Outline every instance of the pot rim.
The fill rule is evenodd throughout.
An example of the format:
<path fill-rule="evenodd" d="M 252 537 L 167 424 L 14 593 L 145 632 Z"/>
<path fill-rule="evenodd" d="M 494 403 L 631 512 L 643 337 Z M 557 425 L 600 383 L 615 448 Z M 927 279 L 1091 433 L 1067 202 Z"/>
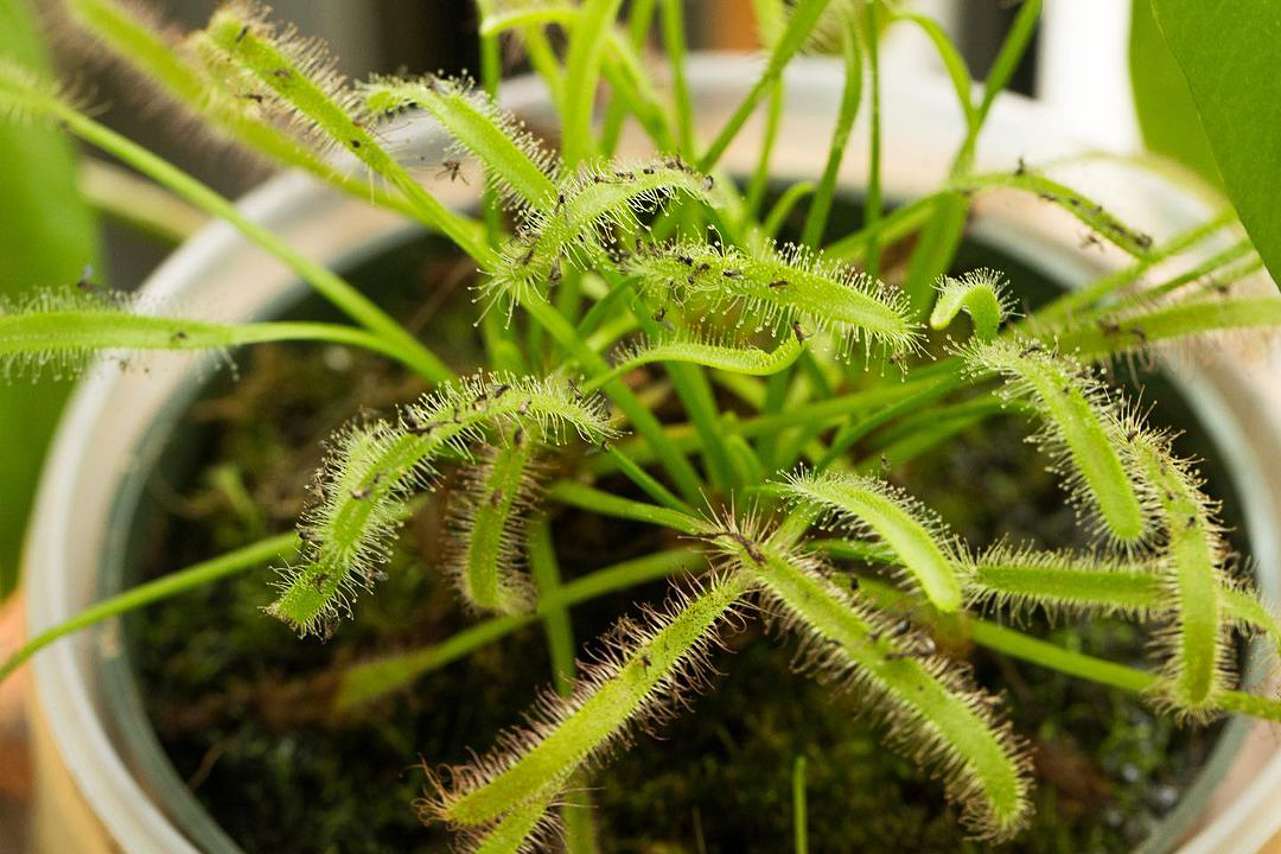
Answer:
<path fill-rule="evenodd" d="M 129 840 L 131 849 L 177 852 L 195 850 L 129 771 L 100 717 L 95 651 L 87 635 L 45 651 L 34 663 L 37 695 L 55 739 L 83 795 L 115 838 Z M 94 579 L 72 577 L 69 566 L 89 566 L 71 551 L 84 529 L 78 521 L 86 468 L 93 468 L 104 420 L 140 387 L 127 376 L 97 371 L 82 381 L 61 423 L 44 470 L 27 547 L 27 622 L 32 635 L 63 620 L 91 596 Z M 1249 408 L 1249 391 L 1262 381 L 1228 366 L 1210 371 L 1183 365 L 1175 377 L 1207 429 L 1217 441 L 1243 501 L 1254 554 L 1261 567 L 1281 567 L 1277 497 L 1262 477 L 1266 460 L 1242 421 L 1246 417 L 1281 425 L 1281 409 Z M 368 251 L 411 230 L 403 221 L 333 193 L 305 176 L 287 172 L 242 199 L 239 208 L 255 221 L 291 234 L 291 223 L 347 216 L 358 210 L 365 221 L 362 246 L 322 244 L 310 247 L 331 265 L 352 262 L 355 248 Z M 1008 169 L 1020 155 L 1042 161 L 1087 151 L 1043 106 L 1007 93 L 996 101 L 979 153 L 979 163 Z M 1100 262 L 1049 236 L 1055 227 L 992 204 L 976 230 L 979 236 L 1065 282 L 1083 282 L 1100 273 Z M 945 79 L 921 78 L 886 83 L 884 124 L 887 142 L 896 128 L 908 127 L 934 150 L 949 153 L 960 136 L 959 114 Z M 215 222 L 176 250 L 144 283 L 147 296 L 173 302 L 198 291 L 213 270 L 252 250 L 229 225 Z M 841 81 L 838 64 L 819 58 L 802 58 L 787 68 L 788 108 L 775 159 L 778 177 L 809 177 L 814 171 L 813 151 L 786 156 L 788 119 L 797 115 L 832 116 Z M 744 91 L 762 62 L 740 54 L 694 54 L 688 59 L 692 96 L 702 100 Z M 1188 227 L 1212 213 L 1202 198 L 1159 179 L 1144 187 L 1147 214 L 1158 213 L 1168 232 Z M 1248 790 L 1253 796 L 1233 805 L 1193 841 L 1193 847 L 1225 841 L 1246 818 L 1250 802 L 1257 810 L 1262 782 L 1281 776 L 1281 754 Z M 947 162 L 909 163 L 888 159 L 885 185 L 901 198 L 924 191 L 945 174 Z M 540 81 L 528 77 L 503 84 L 504 105 L 520 113 L 535 113 L 546 102 Z M 275 269 L 272 299 L 246 299 L 237 308 L 241 317 L 267 314 L 301 288 L 285 271 Z M 197 385 L 190 370 L 168 382 L 170 393 L 151 398 L 156 411 L 173 404 L 184 388 L 193 395 Z M 749 163 L 756 136 L 750 124 L 727 153 L 724 163 Z M 863 160 L 854 141 L 863 137 L 857 127 L 840 178 L 846 186 L 860 179 Z M 435 127 L 417 121 L 407 134 L 415 145 L 439 148 L 443 141 Z M 145 469 L 145 455 L 134 452 L 111 475 L 121 482 Z M 1266 595 L 1281 600 L 1281 577 L 1266 575 L 1260 579 Z M 717 112 L 699 110 L 703 120 Z M 453 203 L 465 201 L 457 191 Z"/>

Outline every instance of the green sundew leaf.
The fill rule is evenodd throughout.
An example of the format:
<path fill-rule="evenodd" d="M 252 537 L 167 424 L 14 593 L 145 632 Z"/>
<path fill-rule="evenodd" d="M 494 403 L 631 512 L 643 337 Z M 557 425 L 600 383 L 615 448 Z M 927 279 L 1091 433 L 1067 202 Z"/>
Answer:
<path fill-rule="evenodd" d="M 1281 76 L 1275 72 L 1276 45 L 1281 43 L 1281 8 L 1268 0 L 1251 0 L 1228 7 L 1208 0 L 1151 0 L 1156 21 L 1165 42 L 1183 73 L 1228 195 L 1274 280 L 1281 283 L 1281 210 L 1275 202 L 1281 194 L 1281 177 L 1274 166 L 1281 158 L 1281 124 L 1275 120 L 1277 103 L 1281 103 Z"/>
<path fill-rule="evenodd" d="M 1212 718 L 1222 692 L 1231 689 L 1234 655 L 1227 629 L 1221 592 L 1227 580 L 1223 566 L 1229 552 L 1216 518 L 1217 506 L 1199 490 L 1201 482 L 1188 461 L 1173 456 L 1168 436 L 1140 433 L 1133 442 L 1136 459 L 1155 488 L 1167 535 L 1162 580 L 1167 598 L 1177 606 L 1175 624 L 1162 640 L 1170 652 L 1162 699 L 1170 703 L 1178 713 L 1194 719 Z"/>
<path fill-rule="evenodd" d="M 995 841 L 1010 839 L 1025 823 L 1029 814 L 1030 764 L 1023 746 L 1006 723 L 999 722 L 992 711 L 996 701 L 973 686 L 951 660 L 933 654 L 933 641 L 926 635 L 906 632 L 862 600 L 831 582 L 824 566 L 811 557 L 799 556 L 770 542 L 724 536 L 717 542 L 741 566 L 741 572 L 755 576 L 773 613 L 780 614 L 785 628 L 806 638 L 811 669 L 845 684 L 863 704 L 871 705 L 888 723 L 890 743 L 922 766 L 940 774 L 949 798 L 962 807 L 964 824 L 979 837 Z"/>
<path fill-rule="evenodd" d="M 1096 555 L 1041 551 L 998 545 L 978 557 L 966 590 L 967 604 L 974 607 L 988 606 L 1018 612 L 1041 608 L 1052 614 L 1118 614 L 1143 619 L 1165 610 L 1159 564 L 1150 560 L 1142 561 Z"/>
<path fill-rule="evenodd" d="M 315 323 L 261 323 L 229 325 L 139 313 L 136 301 L 124 294 L 105 290 L 84 282 L 80 287 L 35 290 L 17 302 L 0 303 L 0 377 L 9 380 L 24 374 L 39 378 L 47 372 L 56 380 L 75 376 L 100 354 L 160 350 L 223 350 L 240 345 L 267 341 L 322 340 L 368 347 L 385 352 L 383 341 L 352 327 Z"/>
<path fill-rule="evenodd" d="M 1046 429 L 1038 438 L 1042 447 L 1053 456 L 1056 470 L 1067 478 L 1075 500 L 1092 509 L 1103 530 L 1116 543 L 1130 548 L 1142 542 L 1149 532 L 1145 485 L 1124 453 L 1128 429 L 1104 387 L 1079 363 L 1065 355 L 1048 352 L 1035 342 L 1022 345 L 1005 340 L 969 345 L 960 352 L 975 376 L 994 372 L 1006 378 L 1001 393 L 1009 399 L 1028 399 L 1038 408 Z"/>
<path fill-rule="evenodd" d="M 360 589 L 370 589 L 389 553 L 397 530 L 408 513 L 408 498 L 429 487 L 437 460 L 449 451 L 466 458 L 471 444 L 484 438 L 488 430 L 521 431 L 531 440 L 554 444 L 564 444 L 570 431 L 594 445 L 613 435 L 600 400 L 581 397 L 567 382 L 549 377 L 477 376 L 443 386 L 400 411 L 396 420 L 353 425 L 334 436 L 318 478 L 319 500 L 299 524 L 304 546 L 300 564 L 281 570 L 280 597 L 265 610 L 306 635 L 329 629 Z"/>
<path fill-rule="evenodd" d="M 1091 326 L 1066 332 L 1060 339 L 1060 347 L 1088 358 L 1140 350 L 1159 343 L 1200 336 L 1212 336 L 1239 330 L 1281 328 L 1281 299 L 1273 297 L 1225 299 L 1196 299 L 1150 310 L 1128 313 L 1120 317 L 1105 316 Z"/>
<path fill-rule="evenodd" d="M 73 21 L 97 40 L 106 44 L 124 60 L 146 73 L 148 78 L 160 84 L 183 102 L 192 105 L 200 104 L 206 97 L 207 82 L 195 67 L 189 64 L 177 49 L 175 41 L 150 14 L 147 8 L 117 0 L 66 0 L 65 6 Z"/>
<path fill-rule="evenodd" d="M 584 390 L 594 390 L 616 377 L 624 375 L 644 365 L 659 362 L 671 362 L 688 363 L 749 376 L 764 376 L 774 374 L 792 365 L 804 350 L 804 344 L 792 335 L 776 346 L 772 352 L 753 347 L 711 343 L 695 339 L 674 338 L 644 345 L 624 357 L 609 374 L 600 376 L 584 386 Z"/>
<path fill-rule="evenodd" d="M 1271 641 L 1278 655 L 1281 656 L 1281 623 L 1278 619 L 1274 610 L 1261 601 L 1257 592 L 1243 585 L 1232 584 L 1221 592 L 1222 602 L 1225 614 L 1236 626 L 1266 634 Z"/>
<path fill-rule="evenodd" d="M 419 80 L 376 79 L 364 88 L 365 106 L 372 112 L 385 114 L 418 107 L 428 112 L 455 141 L 461 153 L 469 153 L 479 158 L 500 195 L 522 209 L 526 206 L 550 207 L 555 201 L 557 190 L 554 179 L 559 169 L 558 159 L 511 115 L 502 110 L 487 96 L 458 81 L 431 77 Z"/>
<path fill-rule="evenodd" d="M 858 535 L 877 538 L 893 550 L 906 575 L 941 612 L 953 612 L 961 608 L 963 583 L 969 571 L 968 562 L 960 553 L 955 542 L 937 515 L 902 491 L 879 479 L 853 474 L 828 472 L 821 474 L 797 474 L 789 477 L 787 487 L 790 497 L 797 503 L 821 512 L 838 522 L 850 525 Z"/>
<path fill-rule="evenodd" d="M 319 341 L 361 347 L 400 360 L 403 356 L 392 343 L 363 329 L 337 324 L 309 322 L 265 322 L 242 324 L 221 324 L 143 313 L 134 298 L 84 282 L 72 288 L 37 290 L 17 303 L 0 303 L 0 378 L 8 380 L 24 374 L 39 378 L 48 371 L 56 380 L 74 376 L 102 355 L 120 355 L 122 367 L 127 365 L 127 356 L 140 352 L 160 350 L 178 351 L 225 350 L 246 344 L 289 341 Z"/>
<path fill-rule="evenodd" d="M 303 130 L 313 133 L 319 142 L 340 145 L 401 192 L 421 222 L 445 235 L 477 262 L 486 262 L 493 256 L 480 224 L 445 207 L 436 197 L 427 192 L 381 144 L 361 120 L 360 100 L 319 44 L 302 39 L 290 31 L 281 34 L 268 19 L 266 8 L 247 2 L 238 2 L 215 11 L 205 32 L 211 44 L 225 53 L 226 59 L 246 71 L 270 90 Z"/>
<path fill-rule="evenodd" d="M 74 157 L 64 135 L 53 127 L 0 124 L 0 197 L 4 205 L 3 225 L 0 229 L 0 299 L 19 300 L 28 289 L 78 280 L 86 266 L 96 263 L 99 248 L 95 219 L 77 190 Z M 0 388 L 0 447 L 22 451 L 0 453 L 0 531 L 0 600 L 9 594 L 17 583 L 21 545 L 40 467 L 69 387 L 48 383 L 33 388 Z M 39 73 L 49 72 L 49 64 L 28 0 L 0 0 L 0 55 Z"/>
<path fill-rule="evenodd" d="M 1153 238 L 1148 234 L 1129 226 L 1097 202 L 1066 185 L 1028 169 L 1021 169 L 1011 173 L 992 173 L 966 177 L 953 182 L 953 188 L 965 192 L 995 188 L 1014 189 L 1038 195 L 1043 201 L 1061 207 L 1096 234 L 1132 256 L 1142 259 L 1149 257 L 1153 248 Z"/>
<path fill-rule="evenodd" d="M 136 3 L 123 3 L 116 0 L 71 0 L 66 5 L 70 14 L 79 25 L 131 67 L 139 71 L 185 109 L 203 117 L 215 128 L 241 143 L 287 164 L 304 168 L 351 191 L 353 186 L 309 148 L 274 126 L 262 116 L 254 99 L 244 97 L 243 91 L 233 92 L 218 75 L 210 75 L 201 64 L 208 46 L 200 33 L 179 44 L 164 24 L 152 19 L 148 9 Z M 362 182 L 355 187 L 367 198 L 371 192 Z"/>
<path fill-rule="evenodd" d="M 616 232 L 633 233 L 642 227 L 636 212 L 651 211 L 678 194 L 706 200 L 711 179 L 693 173 L 677 158 L 672 157 L 657 161 L 632 164 L 611 163 L 585 164 L 559 180 L 553 203 L 546 209 L 530 208 L 524 227 L 525 236 L 518 236 L 507 242 L 493 265 L 487 270 L 489 277 L 481 286 L 483 294 L 492 300 L 505 293 L 523 304 L 526 293 L 541 293 L 548 283 L 554 284 L 570 269 L 586 269 L 616 237 Z"/>
<path fill-rule="evenodd" d="M 810 206 L 800 242 L 807 246 L 818 247 L 824 234 L 835 191 L 836 179 L 862 98 L 863 83 L 862 74 L 862 59 L 855 15 L 851 12 L 845 16 L 841 42 L 844 73 L 844 82 L 837 116 L 831 139 L 827 161 Z"/>
<path fill-rule="evenodd" d="M 931 327 L 936 330 L 946 329 L 960 312 L 964 311 L 970 317 L 976 339 L 987 341 L 995 338 L 999 325 L 1012 313 L 1006 285 L 1000 274 L 992 270 L 982 269 L 969 272 L 960 277 L 946 277 L 937 285 L 939 293 L 929 320 Z"/>
<path fill-rule="evenodd" d="M 1222 186 L 1215 160 L 1186 80 L 1157 25 L 1150 0 L 1132 0 L 1128 46 L 1130 80 L 1140 131 L 1147 148 L 1182 163 L 1215 186 Z"/>
<path fill-rule="evenodd" d="M 492 450 L 479 468 L 469 471 L 462 498 L 454 508 L 452 521 L 457 542 L 451 562 L 458 587 L 469 604 L 482 611 L 516 614 L 528 612 L 534 604 L 535 592 L 527 577 L 521 571 L 525 522 L 535 490 L 532 440 L 523 436 L 510 445 Z"/>
<path fill-rule="evenodd" d="M 917 347 L 918 331 L 908 319 L 905 302 L 898 291 L 866 278 L 852 269 L 792 244 L 779 249 L 767 246 L 750 255 L 729 246 L 717 247 L 699 242 L 657 246 L 631 258 L 628 271 L 640 277 L 644 290 L 662 300 L 695 306 L 698 312 L 739 314 L 739 324 L 763 328 L 782 327 L 803 338 L 829 332 L 836 337 L 840 354 L 846 354 L 860 341 L 867 350 L 878 346 L 893 354 L 908 353 Z"/>
<path fill-rule="evenodd" d="M 966 591 L 968 606 L 1010 609 L 1017 615 L 1020 611 L 1042 608 L 1048 613 L 1123 615 L 1145 620 L 1164 618 L 1177 611 L 1177 598 L 1169 595 L 1168 562 L 1161 557 L 1136 560 L 1115 557 L 1039 551 L 998 545 L 979 557 Z M 1271 610 L 1262 603 L 1255 592 L 1224 575 L 1218 594 L 1224 619 L 1242 630 L 1264 632 L 1275 645 L 1281 644 L 1281 627 Z M 829 547 L 829 553 L 840 553 Z"/>
<path fill-rule="evenodd" d="M 539 837 L 548 824 L 554 821 L 549 810 L 555 793 L 548 793 L 547 797 L 535 799 L 514 809 L 505 816 L 473 846 L 469 848 L 472 854 L 515 854 L 540 848 Z"/>
<path fill-rule="evenodd" d="M 619 621 L 604 647 L 602 661 L 585 666 L 573 696 L 543 700 L 531 715 L 531 727 L 506 733 L 497 749 L 468 766 L 453 769 L 450 789 L 439 787 L 430 809 L 435 816 L 462 828 L 485 825 L 513 810 L 556 795 L 579 768 L 599 757 L 637 725 L 672 712 L 685 694 L 700 687 L 706 678 L 707 656 L 715 641 L 717 627 L 734 614 L 737 601 L 751 588 L 751 578 L 741 573 L 710 580 L 690 593 L 675 596 L 661 613 L 650 614 L 644 624 L 631 620 Z"/>

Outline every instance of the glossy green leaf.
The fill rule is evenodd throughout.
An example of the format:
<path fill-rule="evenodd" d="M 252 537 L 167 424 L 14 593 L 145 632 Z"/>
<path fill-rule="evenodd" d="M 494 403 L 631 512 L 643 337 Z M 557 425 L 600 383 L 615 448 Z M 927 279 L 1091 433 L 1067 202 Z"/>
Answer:
<path fill-rule="evenodd" d="M 1131 82 L 1137 117 L 1145 147 L 1179 162 L 1216 186 L 1222 185 L 1218 169 L 1185 77 L 1166 44 L 1153 15 L 1152 0 L 1133 0 L 1128 51 Z"/>
<path fill-rule="evenodd" d="M 1244 0 L 1231 4 L 1206 0 L 1153 0 L 1156 22 L 1186 79 L 1229 197 L 1274 280 L 1281 280 L 1281 208 L 1275 203 L 1281 190 L 1281 173 L 1276 166 L 1281 159 L 1281 74 L 1277 74 L 1277 47 L 1281 42 L 1281 7 L 1272 0 Z"/>

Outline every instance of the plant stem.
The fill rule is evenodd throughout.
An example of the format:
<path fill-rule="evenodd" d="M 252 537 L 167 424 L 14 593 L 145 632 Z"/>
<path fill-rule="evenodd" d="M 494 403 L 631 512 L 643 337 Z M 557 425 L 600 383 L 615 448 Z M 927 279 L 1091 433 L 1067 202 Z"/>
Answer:
<path fill-rule="evenodd" d="M 444 666 L 531 623 L 547 610 L 571 606 L 614 592 L 683 572 L 691 571 L 707 561 L 701 548 L 686 547 L 656 553 L 603 568 L 563 585 L 553 594 L 540 600 L 536 613 L 492 618 L 462 631 L 438 644 L 384 656 L 355 664 L 343 671 L 334 700 L 334 711 L 341 714 L 410 684 L 419 677 Z"/>
<path fill-rule="evenodd" d="M 567 696 L 571 693 L 576 670 L 573 634 L 566 605 L 562 604 L 541 609 L 553 673 L 553 684 L 560 695 Z M 552 539 L 550 523 L 544 515 L 531 522 L 527 536 L 526 548 L 531 572 L 538 591 L 539 601 L 554 600 L 562 586 L 560 572 Z"/>
<path fill-rule="evenodd" d="M 664 485 L 650 475 L 630 458 L 615 447 L 611 446 L 608 453 L 618 465 L 620 471 L 657 502 L 673 510 L 695 516 L 693 508 L 669 491 Z"/>
<path fill-rule="evenodd" d="M 781 194 L 763 221 L 760 232 L 768 239 L 774 239 L 797 203 L 807 195 L 813 193 L 816 188 L 813 182 L 802 181 L 791 185 Z"/>
<path fill-rule="evenodd" d="M 400 353 L 400 358 L 428 380 L 437 383 L 453 379 L 453 374 L 441 360 L 375 304 L 343 279 L 290 247 L 271 231 L 246 217 L 234 204 L 194 178 L 140 146 L 59 101 L 50 103 L 50 110 L 76 135 L 130 165 L 206 213 L 226 220 L 251 241 L 282 261 L 320 294 L 372 332 L 383 338 Z"/>
<path fill-rule="evenodd" d="M 563 112 L 562 155 L 566 165 L 572 168 L 595 152 L 595 143 L 592 128 L 592 106 L 596 95 L 599 73 L 606 42 L 606 32 L 616 17 L 621 0 L 585 0 L 579 18 L 570 35 L 565 71 Z"/>
<path fill-rule="evenodd" d="M 802 233 L 801 243 L 816 248 L 820 245 L 827 223 L 835 192 L 837 175 L 843 159 L 851 131 L 859 110 L 862 94 L 862 58 L 856 24 L 852 16 L 845 23 L 842 33 L 842 50 L 845 78 L 839 109 L 831 139 L 827 161 L 810 206 Z M 868 225 L 874 225 L 879 213 L 879 104 L 876 92 L 877 66 L 873 63 L 872 157 L 865 214 Z M 869 266 L 868 275 L 875 276 L 873 268 Z M 872 210 L 874 195 L 876 199 L 874 214 Z"/>
<path fill-rule="evenodd" d="M 708 149 L 698 161 L 698 171 L 708 173 L 713 169 L 775 80 L 779 79 L 788 62 L 803 47 L 819 17 L 828 4 L 829 0 L 799 0 L 793 7 L 785 29 L 771 52 L 766 69 L 749 91 Z"/>
<path fill-rule="evenodd" d="M 603 390 L 629 419 L 637 431 L 649 444 L 688 501 L 696 500 L 701 489 L 699 478 L 689 461 L 676 449 L 665 435 L 662 426 L 650 410 L 642 404 L 621 380 L 614 379 L 604 385 Z M 553 336 L 561 346 L 574 355 L 588 374 L 594 377 L 608 373 L 610 369 L 602 357 L 586 346 L 571 324 L 539 294 L 527 293 L 520 303 L 538 324 Z"/>
<path fill-rule="evenodd" d="M 794 851 L 798 854 L 808 854 L 807 808 L 806 799 L 806 759 L 804 755 L 800 755 L 794 760 L 792 782 L 794 837 Z"/>
<path fill-rule="evenodd" d="M 912 258 L 905 286 L 917 317 L 925 317 L 930 311 L 934 281 L 950 268 L 961 239 L 968 213 L 968 200 L 958 192 L 945 194 L 936 204 L 933 215 Z M 983 96 L 952 163 L 951 176 L 957 178 L 971 172 L 978 138 L 995 98 L 1008 85 L 1035 31 L 1043 0 L 1024 0 L 984 84 Z"/>
<path fill-rule="evenodd" d="M 91 605 L 66 621 L 42 632 L 29 640 L 0 665 L 0 683 L 34 654 L 57 640 L 112 617 L 120 615 L 256 567 L 279 557 L 286 557 L 297 550 L 300 541 L 294 532 L 271 537 L 132 588 L 124 592 Z"/>
<path fill-rule="evenodd" d="M 553 672 L 553 684 L 558 694 L 567 698 L 573 691 L 576 667 L 573 632 L 567 605 L 550 605 L 541 611 Z M 545 516 L 532 521 L 527 538 L 527 552 L 531 571 L 541 599 L 555 599 L 562 587 L 561 576 L 553 544 L 550 525 Z M 567 794 L 561 813 L 565 828 L 567 854 L 587 854 L 596 850 L 595 831 L 592 820 L 590 794 L 581 786 Z M 585 774 L 580 773 L 580 783 L 585 782 Z"/>
<path fill-rule="evenodd" d="M 693 134 L 692 102 L 686 75 L 685 60 L 687 53 L 684 30 L 684 4 L 678 0 L 662 0 L 661 17 L 663 40 L 671 75 L 677 130 L 677 139 L 680 153 L 687 158 L 693 158 L 695 144 Z"/>
<path fill-rule="evenodd" d="M 713 526 L 698 517 L 687 513 L 622 497 L 574 481 L 562 480 L 551 485 L 546 492 L 547 498 L 591 512 L 666 527 L 693 536 L 705 535 Z"/>
<path fill-rule="evenodd" d="M 631 4 L 628 22 L 628 45 L 632 51 L 638 54 L 644 50 L 652 24 L 657 5 L 656 0 L 640 0 Z M 608 106 L 602 133 L 602 153 L 610 157 L 614 155 L 623 124 L 630 106 L 635 107 L 625 98 L 617 97 L 617 93 Z"/>
<path fill-rule="evenodd" d="M 98 211 L 145 234 L 171 244 L 181 243 L 209 222 L 203 213 L 160 187 L 100 158 L 87 157 L 82 159 L 79 171 L 78 187 L 88 203 Z"/>
<path fill-rule="evenodd" d="M 865 31 L 867 42 L 867 50 L 870 69 L 870 93 L 871 97 L 869 131 L 869 171 L 868 186 L 864 206 L 864 227 L 874 229 L 879 221 L 882 213 L 881 186 L 881 142 L 880 89 L 878 0 L 865 0 Z M 868 240 L 864 261 L 864 267 L 868 275 L 874 279 L 879 276 L 880 258 L 880 246 L 874 232 L 870 232 L 873 236 Z"/>
<path fill-rule="evenodd" d="M 307 119 L 319 130 L 366 165 L 374 174 L 388 181 L 400 191 L 411 205 L 417 219 L 430 228 L 445 235 L 485 269 L 494 255 L 477 223 L 449 209 L 420 185 L 397 160 L 389 154 L 371 132 L 349 115 L 347 111 L 270 39 L 261 37 L 233 7 L 223 7 L 214 16 L 207 31 L 211 40 L 233 60 L 271 89 L 284 103 Z"/>

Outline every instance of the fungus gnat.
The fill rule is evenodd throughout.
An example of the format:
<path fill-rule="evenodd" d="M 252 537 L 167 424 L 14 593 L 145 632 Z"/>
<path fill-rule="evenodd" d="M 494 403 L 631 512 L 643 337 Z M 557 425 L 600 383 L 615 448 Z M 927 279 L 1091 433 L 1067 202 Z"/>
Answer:
<path fill-rule="evenodd" d="M 466 185 L 469 183 L 465 176 L 461 174 L 462 162 L 456 159 L 447 159 L 441 162 L 441 170 L 437 173 L 437 177 L 448 177 L 451 183 L 460 180 Z"/>

